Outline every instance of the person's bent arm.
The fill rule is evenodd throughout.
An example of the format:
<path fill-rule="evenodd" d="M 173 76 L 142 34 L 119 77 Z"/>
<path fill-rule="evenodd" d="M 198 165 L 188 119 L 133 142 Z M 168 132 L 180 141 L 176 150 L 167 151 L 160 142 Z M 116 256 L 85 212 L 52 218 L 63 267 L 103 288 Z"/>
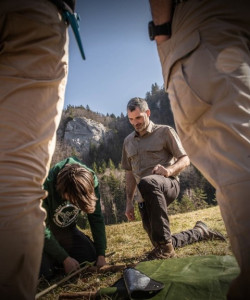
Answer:
<path fill-rule="evenodd" d="M 184 155 L 177 159 L 175 163 L 173 165 L 166 167 L 163 166 L 159 164 L 155 166 L 152 172 L 154 174 L 162 175 L 166 177 L 175 176 L 177 175 L 187 167 L 190 163 L 189 157 L 186 155 Z"/>
<path fill-rule="evenodd" d="M 129 221 L 131 221 L 135 219 L 134 212 L 133 200 L 136 187 L 136 181 L 132 172 L 133 171 L 126 171 L 126 197 L 127 201 L 126 204 L 126 209 L 125 214 Z"/>
<path fill-rule="evenodd" d="M 93 214 L 87 214 L 90 227 L 94 241 L 94 244 L 96 249 L 97 255 L 97 259 L 96 264 L 99 268 L 100 267 L 106 264 L 105 256 L 106 246 L 107 241 L 106 240 L 106 234 L 104 218 L 101 210 L 101 206 L 100 195 L 99 187 L 98 185 L 95 189 L 95 193 L 98 199 L 96 203 L 96 208 Z"/>
<path fill-rule="evenodd" d="M 161 25 L 168 22 L 171 22 L 172 18 L 172 13 L 173 1 L 171 0 L 149 0 L 151 11 L 152 16 L 154 24 L 157 26 L 157 25 Z M 155 41 L 159 44 L 169 39 L 170 37 L 171 36 L 164 35 L 160 35 L 155 37 Z"/>

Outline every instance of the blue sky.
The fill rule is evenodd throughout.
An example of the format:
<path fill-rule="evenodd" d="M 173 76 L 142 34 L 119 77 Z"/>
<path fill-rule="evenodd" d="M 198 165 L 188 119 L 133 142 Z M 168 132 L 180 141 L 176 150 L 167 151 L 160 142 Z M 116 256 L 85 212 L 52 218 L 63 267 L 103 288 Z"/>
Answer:
<path fill-rule="evenodd" d="M 151 19 L 151 15 L 148 0 L 78 0 L 76 10 L 79 14 L 81 18 L 80 29 L 86 60 L 82 60 L 74 37 L 69 27 L 70 39 L 69 73 L 65 101 L 65 107 L 70 104 L 76 106 L 81 105 L 86 106 L 88 104 L 91 110 L 103 114 L 112 113 L 119 116 L 122 112 L 126 114 L 126 104 L 133 97 L 145 97 L 146 92 L 151 91 L 151 85 L 156 82 L 159 86 L 163 86 L 163 81 L 160 63 L 155 43 L 150 41 L 148 37 L 147 24 Z"/>

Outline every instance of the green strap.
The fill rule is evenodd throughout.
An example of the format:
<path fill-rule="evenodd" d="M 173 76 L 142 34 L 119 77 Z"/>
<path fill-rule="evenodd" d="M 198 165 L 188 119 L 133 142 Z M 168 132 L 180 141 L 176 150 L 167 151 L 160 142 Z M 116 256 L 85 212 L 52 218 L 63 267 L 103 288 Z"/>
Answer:
<path fill-rule="evenodd" d="M 84 61 L 86 58 L 84 52 L 80 35 L 79 29 L 80 29 L 79 25 L 80 19 L 79 15 L 76 13 L 72 13 L 67 10 L 64 9 L 62 13 L 63 16 L 66 22 L 71 25 L 71 27 L 75 36 L 75 38 L 77 42 L 81 55 Z"/>

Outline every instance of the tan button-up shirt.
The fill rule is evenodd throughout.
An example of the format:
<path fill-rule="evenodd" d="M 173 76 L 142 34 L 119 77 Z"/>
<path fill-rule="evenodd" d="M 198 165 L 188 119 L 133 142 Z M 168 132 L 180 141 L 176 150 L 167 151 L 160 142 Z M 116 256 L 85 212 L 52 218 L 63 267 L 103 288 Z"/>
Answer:
<path fill-rule="evenodd" d="M 176 132 L 172 127 L 165 125 L 156 125 L 151 120 L 145 135 L 141 136 L 135 131 L 130 134 L 125 138 L 123 146 L 122 159 L 121 165 L 124 170 L 132 171 L 134 176 L 137 183 L 138 184 L 141 178 L 148 175 L 152 175 L 152 170 L 158 163 L 166 167 L 173 164 L 177 159 L 186 154 L 186 153 Z"/>

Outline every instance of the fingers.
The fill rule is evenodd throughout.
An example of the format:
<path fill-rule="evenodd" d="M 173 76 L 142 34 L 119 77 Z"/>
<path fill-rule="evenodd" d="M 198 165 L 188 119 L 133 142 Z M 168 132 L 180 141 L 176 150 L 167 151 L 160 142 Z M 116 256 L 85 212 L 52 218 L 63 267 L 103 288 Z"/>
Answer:
<path fill-rule="evenodd" d="M 131 221 L 135 219 L 134 212 L 130 211 L 131 212 L 126 212 L 125 214 L 128 220 Z"/>
<path fill-rule="evenodd" d="M 161 174 L 159 172 L 162 167 L 160 164 L 158 164 L 153 168 L 152 173 L 155 174 Z"/>
<path fill-rule="evenodd" d="M 158 165 L 157 165 L 153 168 L 152 173 L 155 174 L 158 168 Z"/>
<path fill-rule="evenodd" d="M 126 208 L 125 214 L 128 220 L 131 221 L 135 219 L 134 212 L 134 208 L 132 203 L 127 203 Z"/>

